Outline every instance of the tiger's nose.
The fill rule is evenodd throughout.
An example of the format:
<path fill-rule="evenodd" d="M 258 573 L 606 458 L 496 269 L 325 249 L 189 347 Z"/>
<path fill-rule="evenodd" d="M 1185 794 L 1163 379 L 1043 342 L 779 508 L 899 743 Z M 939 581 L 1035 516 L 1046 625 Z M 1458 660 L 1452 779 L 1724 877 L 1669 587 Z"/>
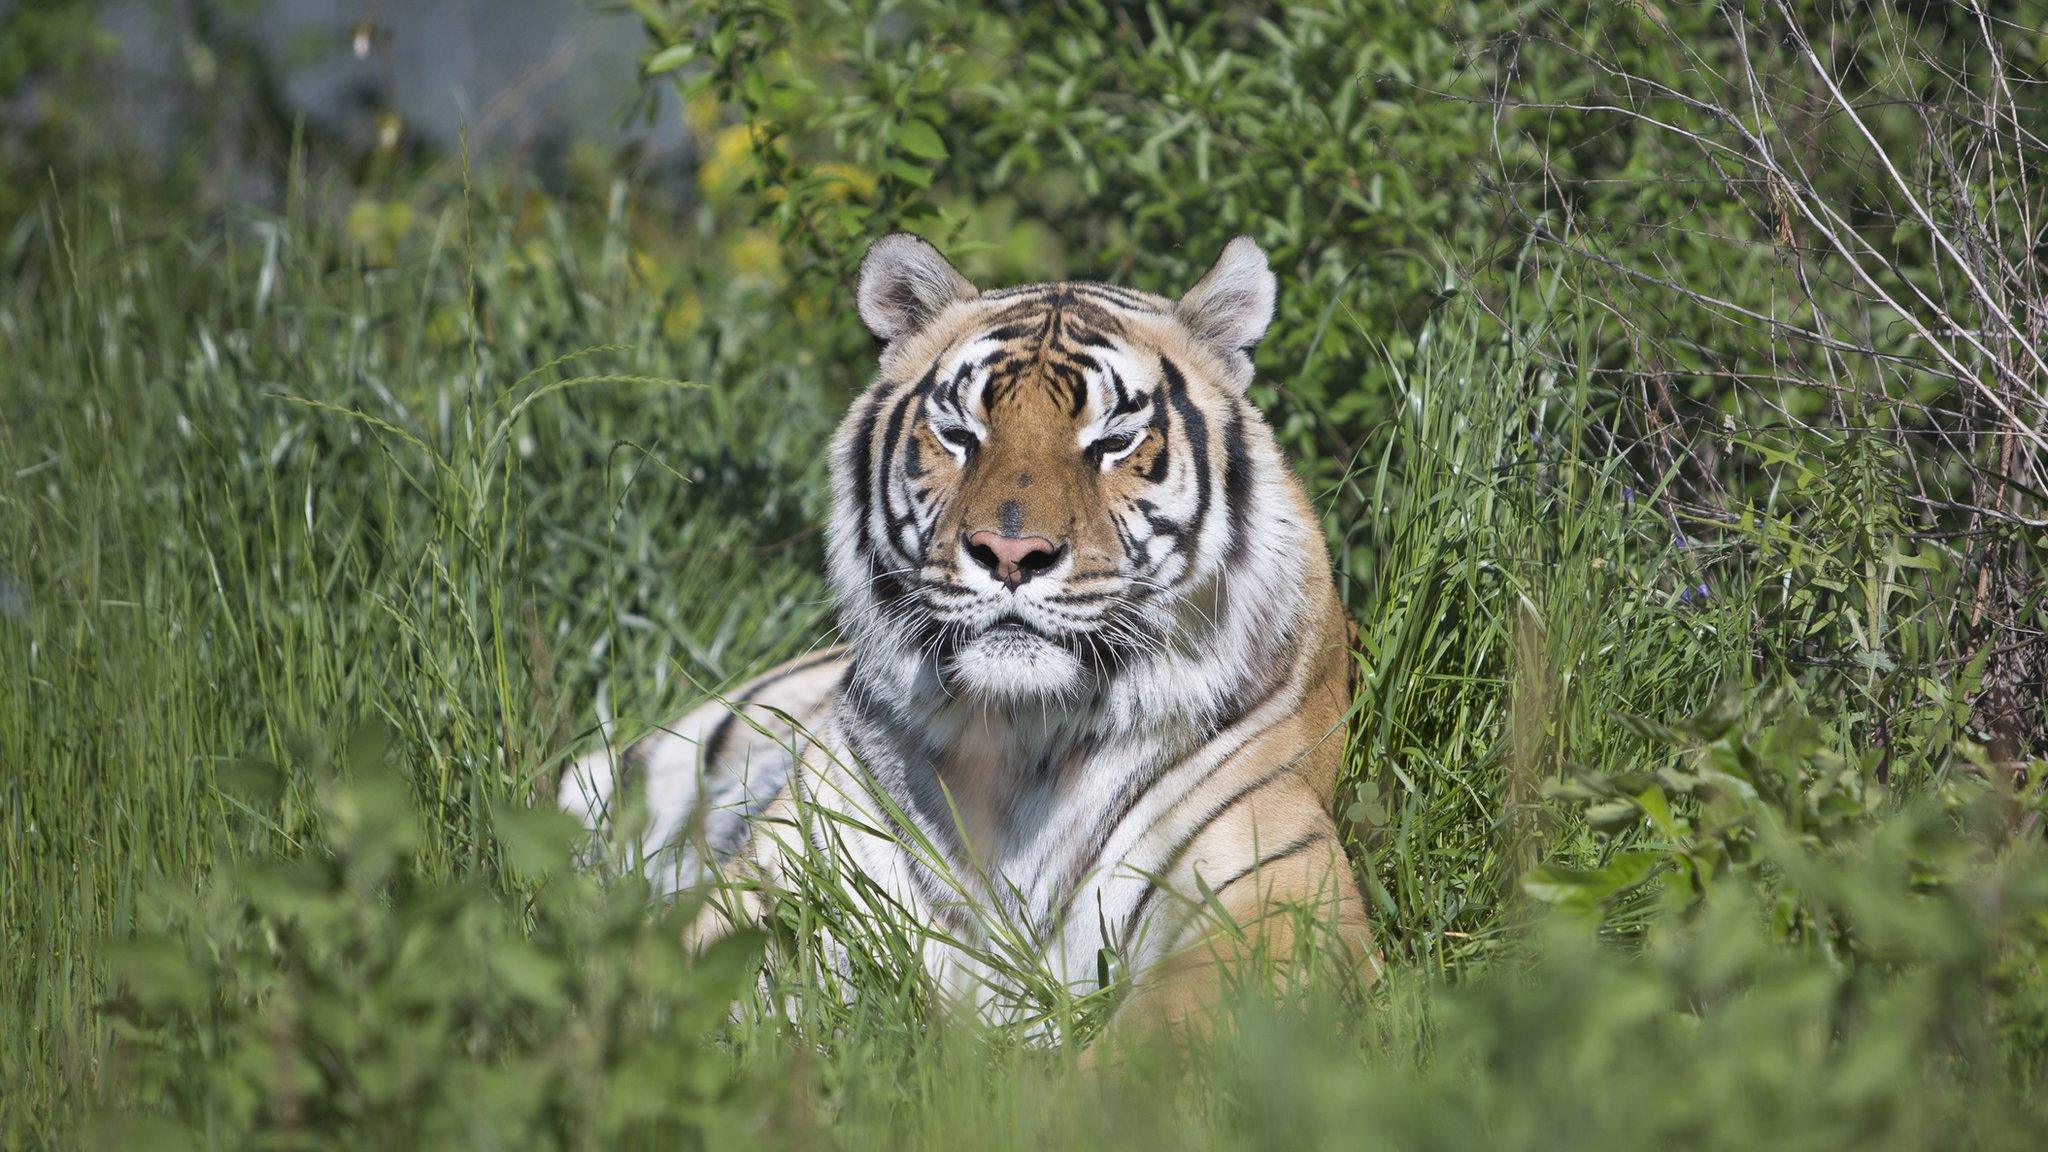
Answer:
<path fill-rule="evenodd" d="M 970 557 L 999 581 L 1014 588 L 1054 566 L 1064 553 L 1064 545 L 1057 545 L 1042 536 L 1014 537 L 983 529 L 966 537 L 966 549 Z"/>

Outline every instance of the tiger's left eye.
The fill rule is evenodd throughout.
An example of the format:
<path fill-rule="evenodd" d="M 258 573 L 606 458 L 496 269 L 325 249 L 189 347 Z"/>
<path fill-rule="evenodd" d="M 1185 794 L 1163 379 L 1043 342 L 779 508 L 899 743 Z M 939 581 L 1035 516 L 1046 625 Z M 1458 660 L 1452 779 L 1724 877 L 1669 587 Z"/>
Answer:
<path fill-rule="evenodd" d="M 1142 434 L 1142 430 L 1130 430 L 1104 436 L 1091 443 L 1090 448 L 1098 460 L 1123 453 L 1135 445 Z"/>

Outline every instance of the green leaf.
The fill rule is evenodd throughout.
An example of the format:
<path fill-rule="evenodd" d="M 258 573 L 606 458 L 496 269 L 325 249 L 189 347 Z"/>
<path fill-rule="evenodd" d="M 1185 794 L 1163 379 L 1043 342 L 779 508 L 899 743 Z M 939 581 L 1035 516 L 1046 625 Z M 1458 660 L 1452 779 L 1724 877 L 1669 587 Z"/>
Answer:
<path fill-rule="evenodd" d="M 494 974 L 512 993 L 534 1003 L 553 1004 L 559 1000 L 560 965 L 555 959 L 523 941 L 504 941 L 490 951 Z"/>
<path fill-rule="evenodd" d="M 722 1002 L 738 996 L 753 983 L 764 957 L 767 935 L 757 930 L 748 929 L 735 931 L 716 940 L 697 956 L 695 966 L 700 981 L 699 988 L 702 995 L 712 1000 Z"/>
<path fill-rule="evenodd" d="M 896 138 L 899 145 L 912 155 L 931 160 L 944 160 L 949 152 L 937 131 L 931 124 L 923 120 L 909 120 L 899 127 Z"/>
<path fill-rule="evenodd" d="M 1591 804 L 1584 810 L 1588 824 L 1596 830 L 1612 834 L 1636 823 L 1639 813 L 1636 803 L 1625 799 L 1614 799 Z"/>
<path fill-rule="evenodd" d="M 1644 789 L 1635 796 L 1634 801 L 1649 818 L 1656 829 L 1666 837 L 1677 838 L 1683 833 L 1662 789 L 1653 786 Z"/>
<path fill-rule="evenodd" d="M 1536 899 L 1556 907 L 1584 909 L 1591 907 L 1642 882 L 1655 870 L 1658 860 L 1656 853 L 1637 851 L 1618 853 L 1601 869 L 1577 870 L 1551 865 L 1538 866 L 1523 877 L 1521 884 L 1524 892 Z"/>
<path fill-rule="evenodd" d="M 208 995 L 208 984 L 177 942 L 161 938 L 139 937 L 109 943 L 104 951 L 108 965 L 123 987 L 145 1008 L 157 1012 L 198 1009 Z"/>
<path fill-rule="evenodd" d="M 694 44 L 685 42 L 669 46 L 656 53 L 646 64 L 644 71 L 648 77 L 662 75 L 676 70 L 694 58 L 696 49 Z"/>
<path fill-rule="evenodd" d="M 658 35 L 666 31 L 670 25 L 668 18 L 652 0 L 626 0 L 626 7 L 640 17 L 644 29 L 651 35 Z"/>
<path fill-rule="evenodd" d="M 932 177 L 932 170 L 894 158 L 888 158 L 878 166 L 882 172 L 896 177 L 918 188 L 924 188 L 930 184 Z"/>
<path fill-rule="evenodd" d="M 494 823 L 498 839 L 508 865 L 516 872 L 531 875 L 543 875 L 571 862 L 575 847 L 586 832 L 580 822 L 567 812 L 553 808 L 529 808 L 507 805 L 496 809 Z"/>

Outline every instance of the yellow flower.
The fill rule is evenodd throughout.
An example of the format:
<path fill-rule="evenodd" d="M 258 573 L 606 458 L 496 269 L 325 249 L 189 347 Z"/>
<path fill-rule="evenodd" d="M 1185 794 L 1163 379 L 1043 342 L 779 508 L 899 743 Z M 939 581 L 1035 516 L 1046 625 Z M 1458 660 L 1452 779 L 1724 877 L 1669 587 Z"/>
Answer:
<path fill-rule="evenodd" d="M 816 172 L 833 180 L 842 199 L 849 195 L 865 198 L 873 194 L 877 181 L 875 174 L 857 166 L 841 162 L 828 162 L 817 165 Z"/>
<path fill-rule="evenodd" d="M 734 125 L 721 130 L 716 134 L 700 164 L 698 175 L 699 186 L 708 194 L 719 194 L 734 189 L 756 166 L 754 150 L 756 133 L 747 125 Z"/>
<path fill-rule="evenodd" d="M 683 293 L 666 309 L 662 318 L 662 329 L 664 336 L 672 339 L 687 336 L 695 332 L 702 320 L 703 312 L 701 299 L 694 293 Z"/>
<path fill-rule="evenodd" d="M 408 204 L 396 200 L 385 202 L 369 199 L 359 199 L 352 204 L 347 214 L 344 226 L 347 235 L 363 254 L 368 263 L 378 266 L 387 266 L 395 261 L 397 247 L 414 225 L 414 212 Z"/>
<path fill-rule="evenodd" d="M 710 140 L 717 124 L 720 110 L 718 100 L 706 89 L 690 97 L 683 107 L 683 117 L 686 127 L 698 141 Z"/>
<path fill-rule="evenodd" d="M 651 288 L 660 289 L 670 284 L 674 278 L 669 264 L 646 251 L 635 248 L 628 257 L 629 265 L 639 282 Z"/>
<path fill-rule="evenodd" d="M 774 235 L 766 229 L 755 228 L 744 231 L 733 241 L 728 251 L 728 263 L 736 274 L 778 280 L 782 272 L 780 247 Z"/>

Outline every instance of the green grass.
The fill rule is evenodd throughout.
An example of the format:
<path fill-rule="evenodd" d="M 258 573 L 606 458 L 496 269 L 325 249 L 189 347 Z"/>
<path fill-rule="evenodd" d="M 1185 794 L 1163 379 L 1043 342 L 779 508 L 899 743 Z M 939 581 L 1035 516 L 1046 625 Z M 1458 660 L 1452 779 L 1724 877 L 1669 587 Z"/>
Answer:
<path fill-rule="evenodd" d="M 37 1108 L 89 1081 L 103 1038 L 95 1017 L 94 941 L 130 928 L 137 886 L 156 877 L 195 877 L 215 857 L 297 849 L 307 833 L 306 796 L 294 773 L 365 725 L 386 726 L 404 751 L 427 828 L 420 855 L 437 876 L 488 872 L 493 849 L 483 814 L 493 800 L 522 797 L 590 723 L 596 697 L 619 716 L 660 718 L 697 693 L 806 646 L 828 623 L 811 526 L 819 514 L 814 466 L 840 401 L 804 386 L 801 362 L 765 366 L 655 338 L 661 301 L 638 296 L 622 273 L 516 259 L 510 235 L 478 237 L 501 257 L 477 273 L 473 290 L 506 300 L 471 339 L 464 218 L 454 199 L 408 265 L 375 271 L 351 264 L 348 245 L 310 220 L 242 221 L 201 236 L 153 231 L 103 205 L 72 197 L 20 222 L 12 235 L 4 448 L 6 576 L 27 595 L 24 618 L 5 620 L 6 901 L 9 955 L 36 961 L 6 964 L 10 1098 Z M 285 767 L 288 787 L 274 808 L 240 804 L 218 785 L 249 761 Z M 519 399 L 562 379 L 602 373 L 637 376 L 541 396 L 499 437 L 491 432 Z M 715 373 L 747 376 L 746 389 L 688 389 L 672 381 Z M 744 347 L 750 322 L 741 315 L 725 333 L 727 347 Z M 548 362 L 603 342 L 614 346 L 551 369 Z"/>
<path fill-rule="evenodd" d="M 798 320 L 772 294 L 707 278 L 701 321 L 671 332 L 680 291 L 644 274 L 647 241 L 611 215 L 516 214 L 453 189 L 420 189 L 426 216 L 391 267 L 368 267 L 314 206 L 206 221 L 83 190 L 53 193 L 0 239 L 0 575 L 18 592 L 0 623 L 0 1120 L 9 1144 L 67 1143 L 77 1132 L 223 1145 L 612 1147 L 615 1143 L 1043 1147 L 2018 1146 L 2039 1129 L 2048 895 L 2025 796 L 1957 756 L 1952 686 L 1932 682 L 1892 719 L 1890 790 L 1872 784 L 1867 721 L 1845 683 L 1777 658 L 1818 626 L 1774 599 L 1789 567 L 1771 541 L 1853 487 L 1788 489 L 1713 546 L 1674 546 L 1683 502 L 1605 446 L 1599 388 L 1543 368 L 1531 348 L 1557 339 L 1538 276 L 1505 327 L 1448 306 L 1389 367 L 1395 399 L 1319 499 L 1360 633 L 1361 689 L 1345 806 L 1392 976 L 1369 994 L 1326 980 L 1244 1011 L 1243 1028 L 1181 1066 L 1155 1051 L 1123 1082 L 1076 1073 L 1067 1057 L 951 1020 L 889 957 L 889 924 L 873 925 L 871 978 L 829 998 L 802 992 L 801 962 L 777 961 L 781 992 L 754 1002 L 744 953 L 692 965 L 634 887 L 576 875 L 550 822 L 521 815 L 601 714 L 649 724 L 830 631 L 820 560 L 824 446 L 863 366 L 832 359 L 849 321 Z M 1590 824 L 1581 795 L 1671 796 L 1678 817 Z M 1761 783 L 1738 805 L 1687 775 L 1700 749 Z M 1819 537 L 1798 570 L 1864 572 L 1857 539 Z M 849 910 L 814 892 L 788 906 L 790 942 Z M 1524 897 L 1519 881 L 1546 860 L 1568 892 L 1555 913 Z M 1819 721 L 1810 736 L 1754 691 L 1784 681 Z M 1612 883 L 1619 847 L 1649 862 L 1650 884 Z M 1662 729 L 1735 698 L 1740 707 L 1687 733 Z M 1281 387 L 1275 420 L 1301 419 Z"/>

